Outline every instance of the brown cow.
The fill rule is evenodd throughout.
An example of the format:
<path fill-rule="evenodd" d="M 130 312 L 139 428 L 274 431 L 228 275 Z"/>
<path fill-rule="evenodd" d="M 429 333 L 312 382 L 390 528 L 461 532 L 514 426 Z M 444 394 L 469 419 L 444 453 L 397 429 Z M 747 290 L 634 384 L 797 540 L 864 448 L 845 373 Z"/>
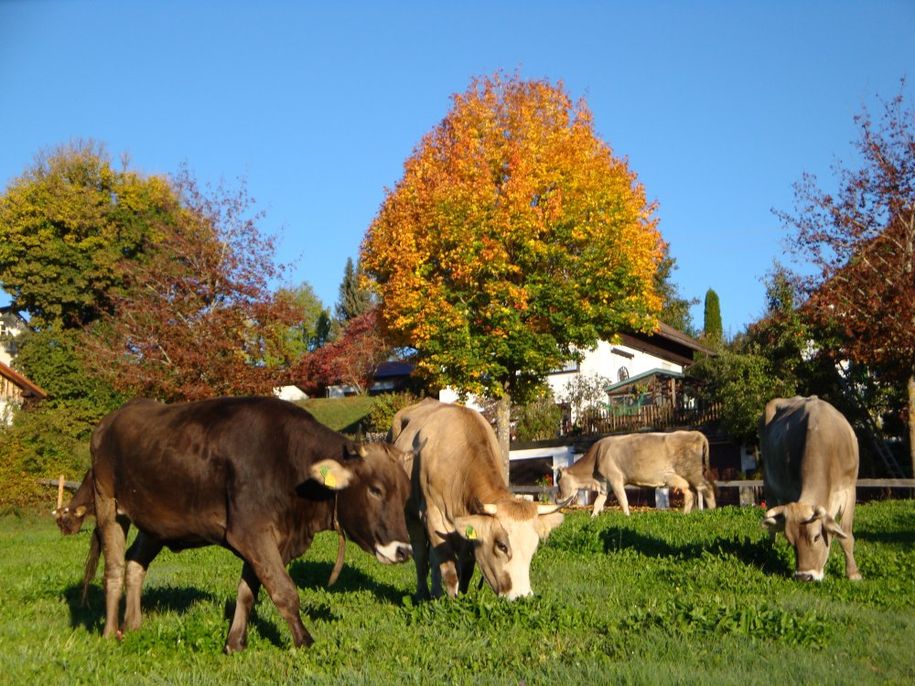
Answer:
<path fill-rule="evenodd" d="M 854 539 L 852 531 L 856 498 L 856 483 L 859 465 L 858 443 L 852 427 L 841 413 L 829 403 L 814 396 L 787 399 L 777 398 L 768 402 L 758 428 L 762 455 L 765 499 L 770 506 L 763 523 L 774 537 L 781 530 L 796 551 L 796 580 L 822 580 L 832 538 L 837 536 L 844 551 L 847 577 L 855 581 L 861 578 L 853 555 Z"/>
<path fill-rule="evenodd" d="M 682 491 L 684 499 L 683 513 L 689 513 L 693 506 L 693 491 L 703 496 L 709 508 L 714 509 L 716 503 L 713 487 L 705 478 L 703 473 L 708 464 L 709 449 L 706 437 L 699 431 L 677 431 L 666 433 L 642 433 L 606 437 L 596 442 L 580 460 L 570 467 L 559 471 L 560 498 L 573 497 L 579 488 L 598 490 L 598 495 L 593 506 L 592 517 L 597 516 L 602 510 L 607 498 L 609 485 L 626 515 L 630 514 L 625 488 L 627 484 L 648 487 L 667 487 Z"/>
<path fill-rule="evenodd" d="M 262 583 L 291 630 L 295 647 L 313 642 L 300 617 L 298 592 L 284 566 L 307 549 L 316 533 L 340 526 L 353 541 L 384 563 L 401 562 L 410 556 L 403 510 L 410 486 L 397 451 L 382 442 L 360 446 L 324 426 L 297 405 L 273 398 L 221 398 L 167 406 L 150 400 L 134 401 L 105 417 L 93 434 L 91 444 L 97 527 L 105 558 L 106 616 L 105 637 L 117 636 L 118 606 L 125 577 L 125 535 L 132 522 L 140 531 L 126 558 L 127 601 L 123 628 L 132 630 L 140 625 L 140 590 L 148 566 L 164 545 L 174 550 L 211 545 L 226 547 L 244 560 L 235 611 L 225 646 L 227 653 L 245 648 L 249 615 Z"/>
<path fill-rule="evenodd" d="M 480 414 L 467 408 L 428 399 L 396 413 L 389 438 L 402 450 L 411 450 L 414 456 L 409 465 L 412 483 L 407 515 L 417 573 L 417 597 L 429 598 L 427 576 L 432 558 L 432 596 L 442 595 L 442 581 L 449 596 L 466 591 L 476 562 L 489 586 L 499 595 L 510 599 L 531 594 L 530 563 L 540 541 L 564 520 L 558 505 L 544 506 L 515 498 L 508 489 L 502 472 L 499 445 L 493 430 Z"/>

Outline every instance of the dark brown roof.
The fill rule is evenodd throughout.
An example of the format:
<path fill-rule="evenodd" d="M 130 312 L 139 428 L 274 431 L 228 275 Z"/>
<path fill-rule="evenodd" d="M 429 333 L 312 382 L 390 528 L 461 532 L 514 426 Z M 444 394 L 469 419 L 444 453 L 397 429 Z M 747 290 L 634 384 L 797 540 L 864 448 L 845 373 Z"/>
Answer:
<path fill-rule="evenodd" d="M 41 399 L 47 398 L 48 393 L 32 382 L 26 377 L 0 361 L 0 376 L 4 377 L 8 379 L 22 390 L 25 397 L 35 397 Z"/>
<path fill-rule="evenodd" d="M 694 362 L 696 353 L 702 353 L 708 355 L 715 355 L 714 351 L 706 347 L 696 339 L 664 323 L 659 323 L 659 330 L 651 334 L 637 333 L 626 333 L 620 334 L 621 341 L 629 347 L 639 350 L 684 366 L 688 366 Z"/>

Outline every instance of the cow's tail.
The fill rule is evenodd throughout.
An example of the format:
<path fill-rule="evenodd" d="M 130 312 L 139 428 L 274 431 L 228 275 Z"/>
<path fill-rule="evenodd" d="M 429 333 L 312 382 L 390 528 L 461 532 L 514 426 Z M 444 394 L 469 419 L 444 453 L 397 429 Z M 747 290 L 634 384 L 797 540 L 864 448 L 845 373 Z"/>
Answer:
<path fill-rule="evenodd" d="M 703 477 L 709 490 L 705 497 L 707 509 L 715 509 L 717 496 L 715 483 L 712 477 L 713 476 L 710 470 L 710 449 L 708 439 L 704 434 L 700 434 L 702 437 L 702 465 Z"/>
<path fill-rule="evenodd" d="M 81 602 L 84 606 L 88 604 L 88 595 L 89 587 L 96 575 L 99 560 L 101 552 L 101 530 L 96 526 L 91 536 L 90 548 L 86 560 L 82 587 Z"/>

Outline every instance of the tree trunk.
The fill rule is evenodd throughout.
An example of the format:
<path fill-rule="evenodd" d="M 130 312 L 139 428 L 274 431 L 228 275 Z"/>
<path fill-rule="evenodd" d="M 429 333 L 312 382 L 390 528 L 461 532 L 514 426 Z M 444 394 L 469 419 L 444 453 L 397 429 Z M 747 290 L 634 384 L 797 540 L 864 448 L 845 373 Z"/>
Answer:
<path fill-rule="evenodd" d="M 908 418 L 909 440 L 909 445 L 912 473 L 912 477 L 915 478 L 915 370 L 913 370 L 910 375 L 907 386 L 908 390 Z"/>
<path fill-rule="evenodd" d="M 503 473 L 505 477 L 506 484 L 510 484 L 509 475 L 510 422 L 511 398 L 507 390 L 497 402 L 496 409 L 496 431 L 501 452 L 503 467 Z"/>

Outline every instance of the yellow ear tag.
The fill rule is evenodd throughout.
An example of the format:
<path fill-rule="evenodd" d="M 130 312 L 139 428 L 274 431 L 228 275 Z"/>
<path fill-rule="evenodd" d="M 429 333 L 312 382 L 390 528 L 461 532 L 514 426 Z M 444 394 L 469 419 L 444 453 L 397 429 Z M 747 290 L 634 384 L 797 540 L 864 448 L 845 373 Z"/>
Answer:
<path fill-rule="evenodd" d="M 335 477 L 327 466 L 322 466 L 319 470 L 323 480 L 324 485 L 330 488 L 334 488 L 337 482 Z"/>
<path fill-rule="evenodd" d="M 469 540 L 477 540 L 477 534 L 473 526 L 468 525 L 465 530 L 465 537 Z"/>

